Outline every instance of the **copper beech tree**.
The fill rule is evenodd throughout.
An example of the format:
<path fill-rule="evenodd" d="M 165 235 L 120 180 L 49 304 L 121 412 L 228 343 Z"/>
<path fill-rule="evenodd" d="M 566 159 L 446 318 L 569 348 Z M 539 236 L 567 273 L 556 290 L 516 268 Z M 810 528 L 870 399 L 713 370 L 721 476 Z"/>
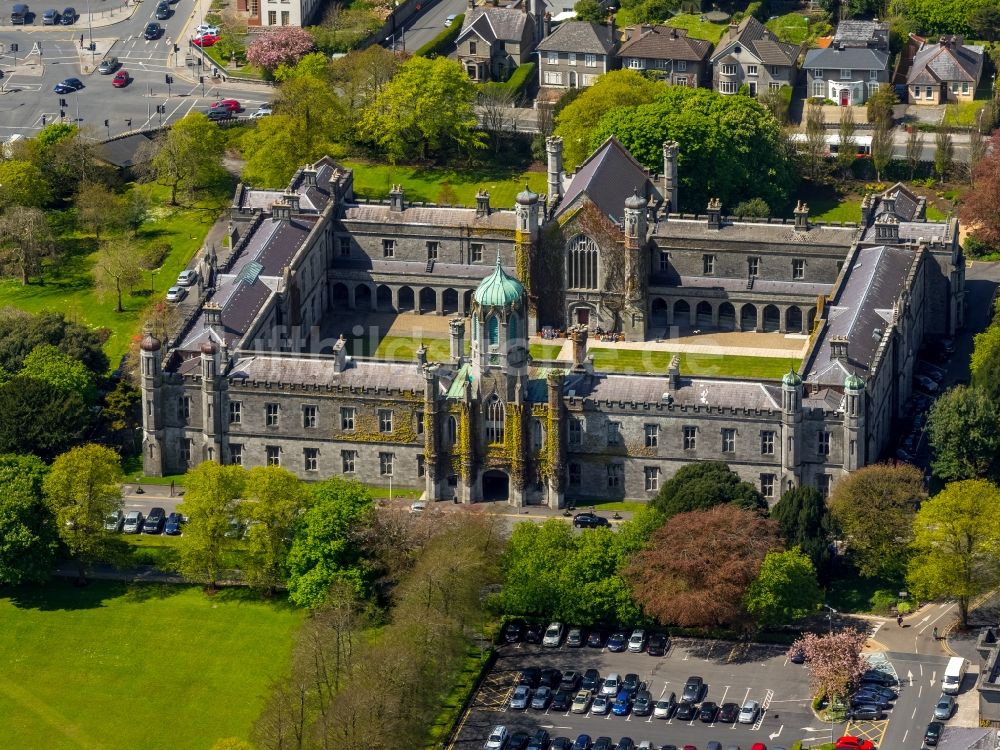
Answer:
<path fill-rule="evenodd" d="M 745 595 L 750 585 L 757 577 L 767 552 L 783 548 L 778 524 L 757 512 L 726 504 L 703 510 L 692 511 L 675 515 L 654 532 L 646 549 L 636 555 L 626 572 L 636 601 L 646 613 L 663 623 L 673 623 L 686 627 L 708 627 L 747 625 L 749 620 L 744 607 Z"/>

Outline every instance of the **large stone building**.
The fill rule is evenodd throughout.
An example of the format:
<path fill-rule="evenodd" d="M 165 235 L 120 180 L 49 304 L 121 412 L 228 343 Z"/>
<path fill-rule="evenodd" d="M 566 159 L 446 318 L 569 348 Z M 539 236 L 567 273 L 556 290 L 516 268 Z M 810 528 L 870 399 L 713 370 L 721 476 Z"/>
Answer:
<path fill-rule="evenodd" d="M 964 271 L 956 221 L 926 222 L 923 202 L 899 184 L 865 201 L 859 226 L 812 226 L 802 205 L 792 221 L 732 222 L 714 200 L 703 217 L 677 214 L 677 146 L 664 143 L 664 175 L 650 177 L 617 141 L 609 140 L 571 176 L 562 173 L 560 140 L 549 139 L 548 197 L 521 191 L 512 210 L 496 210 L 482 192 L 474 209 L 409 204 L 402 186 L 394 186 L 386 203 L 357 200 L 351 171 L 325 159 L 298 172 L 283 192 L 238 188 L 231 211 L 230 248 L 222 261 L 212 249 L 201 261 L 198 303 L 171 342 L 144 337 L 141 354 L 145 469 L 151 475 L 177 473 L 204 459 L 254 466 L 279 463 L 307 480 L 345 474 L 370 483 L 425 487 L 427 499 L 495 499 L 551 505 L 597 497 L 640 498 L 655 495 L 661 481 L 692 460 L 721 459 L 773 501 L 788 487 L 807 483 L 826 491 L 835 479 L 882 456 L 909 391 L 914 360 L 926 337 L 951 335 L 963 323 Z M 687 376 L 675 360 L 665 372 L 641 375 L 596 372 L 587 352 L 587 337 L 602 327 L 635 342 L 668 335 L 673 327 L 796 332 L 810 342 L 801 368 L 778 381 Z M 424 347 L 406 362 L 349 356 L 345 338 L 324 338 L 344 316 L 377 311 L 451 315 L 448 361 L 428 362 Z M 526 340 L 543 326 L 567 329 L 574 353 L 564 361 L 532 361 Z"/>

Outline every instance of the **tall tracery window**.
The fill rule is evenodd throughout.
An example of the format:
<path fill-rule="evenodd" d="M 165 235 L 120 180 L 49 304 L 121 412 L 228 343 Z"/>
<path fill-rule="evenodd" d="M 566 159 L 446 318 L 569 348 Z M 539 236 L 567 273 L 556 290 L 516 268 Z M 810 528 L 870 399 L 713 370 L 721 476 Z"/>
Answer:
<path fill-rule="evenodd" d="M 494 315 L 489 318 L 487 322 L 487 326 L 488 344 L 491 346 L 497 346 L 499 342 L 499 319 Z"/>
<path fill-rule="evenodd" d="M 504 443 L 504 431 L 505 409 L 504 405 L 498 395 L 494 394 L 489 400 L 487 404 L 486 423 L 486 431 L 487 443 L 492 444 Z"/>
<path fill-rule="evenodd" d="M 590 238 L 584 235 L 580 235 L 571 241 L 568 254 L 568 269 L 567 288 L 574 289 L 598 289 L 598 249 L 596 243 Z"/>

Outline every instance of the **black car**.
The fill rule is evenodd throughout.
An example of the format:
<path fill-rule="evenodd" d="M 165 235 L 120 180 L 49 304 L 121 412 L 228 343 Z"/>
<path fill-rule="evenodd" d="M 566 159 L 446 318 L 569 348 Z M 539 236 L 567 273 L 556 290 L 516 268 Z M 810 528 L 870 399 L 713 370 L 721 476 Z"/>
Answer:
<path fill-rule="evenodd" d="M 579 688 L 582 677 L 580 673 L 574 670 L 569 670 L 563 673 L 558 688 L 562 690 L 576 691 Z"/>
<path fill-rule="evenodd" d="M 553 711 L 558 711 L 565 712 L 569 710 L 573 700 L 574 693 L 570 690 L 560 688 L 556 693 L 551 702 L 550 706 Z"/>
<path fill-rule="evenodd" d="M 637 716 L 647 716 L 652 713 L 653 705 L 652 697 L 648 691 L 642 690 L 636 694 L 632 707 L 632 713 Z"/>
<path fill-rule="evenodd" d="M 861 680 L 861 684 L 874 684 L 883 687 L 891 687 L 897 685 L 898 681 L 890 675 L 884 672 L 877 670 L 867 670 L 864 674 Z"/>
<path fill-rule="evenodd" d="M 150 511 L 145 520 L 142 531 L 146 534 L 159 534 L 163 532 L 166 518 L 166 514 L 163 508 L 159 507 L 153 507 Z"/>
<path fill-rule="evenodd" d="M 880 720 L 884 718 L 884 714 L 881 708 L 874 704 L 862 704 L 850 709 L 847 713 L 847 718 L 854 720 Z"/>
<path fill-rule="evenodd" d="M 605 518 L 589 512 L 575 514 L 573 521 L 573 525 L 578 528 L 595 528 L 603 526 L 610 526 L 610 522 Z"/>
<path fill-rule="evenodd" d="M 706 701 L 701 706 L 699 713 L 699 721 L 706 723 L 711 723 L 715 721 L 719 710 L 718 705 L 710 701 Z"/>
<path fill-rule="evenodd" d="M 588 635 L 586 643 L 588 647 L 595 648 L 601 648 L 604 644 L 603 634 L 598 630 L 592 630 Z"/>
<path fill-rule="evenodd" d="M 740 709 L 739 705 L 731 702 L 723 703 L 720 708 L 717 721 L 731 724 L 736 722 Z"/>
<path fill-rule="evenodd" d="M 875 705 L 882 709 L 890 708 L 891 704 L 889 700 L 882 696 L 872 692 L 862 690 L 854 694 L 851 698 L 850 704 L 852 708 L 870 704 Z"/>
<path fill-rule="evenodd" d="M 539 686 L 542 686 L 552 688 L 553 690 L 557 688 L 561 681 L 562 677 L 560 670 L 553 668 L 542 669 L 539 675 Z"/>
<path fill-rule="evenodd" d="M 686 721 L 692 720 L 697 712 L 696 706 L 692 703 L 687 701 L 683 701 L 677 705 L 674 714 L 674 718 L 679 720 Z"/>
<path fill-rule="evenodd" d="M 612 634 L 608 639 L 606 645 L 609 652 L 621 652 L 625 651 L 627 644 L 627 635 L 623 632 L 619 631 Z"/>
<path fill-rule="evenodd" d="M 43 25 L 53 25 L 57 23 L 59 19 L 59 12 L 53 9 L 49 9 L 44 11 L 42 17 L 42 21 Z"/>
<path fill-rule="evenodd" d="M 507 750 L 525 750 L 531 738 L 528 734 L 522 731 L 518 731 L 511 735 L 507 746 Z"/>
<path fill-rule="evenodd" d="M 210 109 L 206 114 L 207 118 L 212 121 L 227 121 L 233 119 L 234 115 L 233 112 L 227 109 Z"/>
<path fill-rule="evenodd" d="M 526 685 L 532 688 L 538 687 L 539 683 L 541 671 L 539 667 L 526 667 L 521 673 L 518 684 Z"/>
<path fill-rule="evenodd" d="M 540 644 L 543 637 L 544 629 L 542 625 L 536 623 L 534 624 L 529 624 L 526 629 L 524 635 L 524 641 L 527 643 Z"/>
<path fill-rule="evenodd" d="M 796 664 L 803 664 L 805 661 L 805 655 L 804 651 L 800 648 L 793 651 L 789 657 L 790 662 Z"/>
<path fill-rule="evenodd" d="M 613 740 L 610 737 L 602 736 L 597 738 L 592 746 L 591 750 L 613 750 L 614 746 Z"/>
<path fill-rule="evenodd" d="M 615 750 L 635 750 L 635 743 L 631 738 L 627 737 L 621 737 L 617 745 L 615 746 Z"/>
<path fill-rule="evenodd" d="M 181 534 L 183 521 L 183 515 L 177 512 L 171 512 L 167 518 L 164 529 L 164 533 L 168 535 L 177 535 Z"/>
<path fill-rule="evenodd" d="M 647 654 L 651 656 L 658 657 L 664 656 L 669 647 L 669 639 L 665 634 L 657 633 L 650 636 L 647 645 Z"/>
<path fill-rule="evenodd" d="M 160 24 L 156 22 L 151 22 L 146 25 L 143 35 L 146 40 L 155 40 L 159 38 L 162 33 L 162 28 Z"/>
<path fill-rule="evenodd" d="M 516 621 L 510 621 L 504 627 L 502 633 L 503 642 L 510 644 L 520 642 L 524 633 L 524 628 L 523 623 Z"/>
<path fill-rule="evenodd" d="M 940 722 L 935 721 L 930 723 L 926 729 L 923 741 L 927 746 L 935 746 L 938 744 L 944 725 Z"/>
<path fill-rule="evenodd" d="M 598 689 L 601 681 L 600 672 L 596 669 L 592 668 L 586 670 L 581 681 L 580 688 L 594 692 Z"/>
<path fill-rule="evenodd" d="M 155 8 L 155 17 L 159 20 L 164 20 L 169 19 L 172 14 L 172 10 L 166 2 L 162 2 Z"/>
<path fill-rule="evenodd" d="M 639 675 L 635 673 L 627 673 L 623 679 L 621 687 L 629 693 L 630 697 L 634 697 L 643 685 L 640 680 Z"/>
<path fill-rule="evenodd" d="M 71 25 L 75 22 L 77 15 L 74 7 L 66 7 L 63 12 L 60 18 L 60 25 Z"/>
<path fill-rule="evenodd" d="M 703 678 L 696 676 L 691 676 L 685 683 L 681 698 L 682 702 L 696 703 L 700 702 L 705 687 Z"/>
<path fill-rule="evenodd" d="M 527 746 L 527 750 L 549 750 L 549 733 L 543 729 L 538 729 L 531 738 Z"/>
<path fill-rule="evenodd" d="M 72 93 L 81 89 L 84 88 L 84 84 L 77 78 L 66 78 L 54 86 L 54 92 L 58 94 L 63 94 Z"/>
<path fill-rule="evenodd" d="M 573 742 L 569 738 L 563 737 L 558 737 L 553 739 L 550 746 L 550 750 L 571 750 Z"/>
<path fill-rule="evenodd" d="M 856 691 L 857 695 L 862 693 L 875 695 L 886 701 L 893 701 L 898 697 L 898 693 L 893 689 L 886 687 L 882 687 L 872 684 L 866 684 L 868 685 L 863 685 Z"/>
<path fill-rule="evenodd" d="M 657 750 L 680 750 L 676 745 L 668 744 L 658 746 Z"/>

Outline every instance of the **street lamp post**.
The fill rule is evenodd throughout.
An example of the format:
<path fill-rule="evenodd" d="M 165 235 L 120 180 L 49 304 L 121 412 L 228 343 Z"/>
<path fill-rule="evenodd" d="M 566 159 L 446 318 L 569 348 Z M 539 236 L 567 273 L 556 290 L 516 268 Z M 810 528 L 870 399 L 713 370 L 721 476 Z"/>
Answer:
<path fill-rule="evenodd" d="M 834 614 L 840 614 L 837 610 L 824 603 L 823 606 L 825 609 L 829 611 L 828 617 L 829 629 L 830 634 L 833 634 L 833 629 L 832 618 Z"/>
<path fill-rule="evenodd" d="M 92 18 L 90 4 L 90 0 L 87 0 L 88 28 L 88 32 L 91 52 L 92 52 L 92 62 L 94 58 L 94 47 L 92 29 Z"/>

